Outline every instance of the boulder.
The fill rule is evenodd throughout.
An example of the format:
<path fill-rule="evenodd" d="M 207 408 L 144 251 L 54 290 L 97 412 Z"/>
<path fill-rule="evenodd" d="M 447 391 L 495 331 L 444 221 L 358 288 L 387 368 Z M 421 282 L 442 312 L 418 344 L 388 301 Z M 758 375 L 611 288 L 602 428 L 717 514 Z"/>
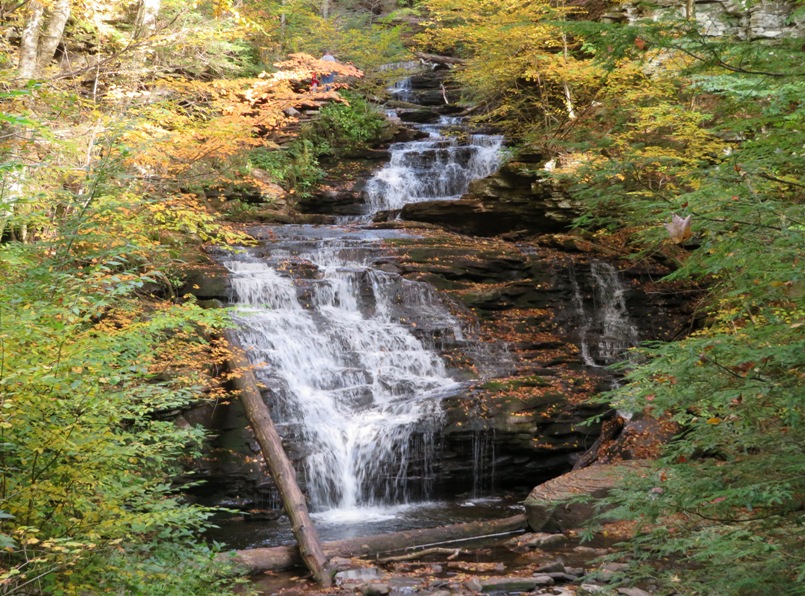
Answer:
<path fill-rule="evenodd" d="M 565 573 L 566 571 L 565 565 L 560 560 L 556 560 L 551 562 L 544 564 L 540 566 L 535 569 L 535 574 Z"/>
<path fill-rule="evenodd" d="M 533 548 L 543 548 L 549 546 L 553 546 L 564 543 L 568 540 L 564 535 L 560 534 L 539 533 L 529 534 L 527 539 L 521 542 L 522 545 Z"/>
<path fill-rule="evenodd" d="M 398 116 L 403 122 L 424 123 L 430 123 L 438 121 L 440 117 L 438 113 L 428 109 L 418 109 L 416 110 L 401 110 L 398 112 Z"/>
<path fill-rule="evenodd" d="M 529 525 L 533 531 L 563 531 L 580 527 L 595 515 L 594 500 L 607 496 L 611 489 L 617 485 L 626 474 L 647 467 L 647 461 L 638 460 L 613 464 L 596 465 L 586 468 L 575 470 L 543 483 L 534 488 L 524 502 Z M 584 496 L 591 497 L 587 502 L 567 502 L 568 500 Z"/>
<path fill-rule="evenodd" d="M 388 574 L 376 567 L 360 567 L 337 572 L 334 577 L 336 585 L 352 582 L 373 582 L 381 580 L 387 576 Z"/>

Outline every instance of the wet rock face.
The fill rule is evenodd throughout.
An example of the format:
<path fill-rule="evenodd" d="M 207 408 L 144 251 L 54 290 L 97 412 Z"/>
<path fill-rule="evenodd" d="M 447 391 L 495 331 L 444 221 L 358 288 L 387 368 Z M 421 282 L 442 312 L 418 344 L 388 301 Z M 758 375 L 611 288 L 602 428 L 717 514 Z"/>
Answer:
<path fill-rule="evenodd" d="M 435 493 L 473 492 L 479 494 L 494 490 L 512 490 L 523 494 L 536 484 L 569 470 L 580 456 L 596 442 L 602 426 L 587 421 L 604 410 L 589 400 L 596 392 L 609 389 L 612 379 L 606 369 L 585 364 L 581 342 L 596 343 L 603 332 L 593 329 L 588 322 L 601 300 L 592 268 L 606 260 L 606 250 L 581 236 L 541 236 L 534 241 L 514 243 L 495 238 L 478 239 L 432 230 L 387 242 L 387 249 L 376 254 L 373 267 L 436 286 L 454 305 L 455 312 L 464 320 L 464 339 L 439 333 L 440 328 L 414 309 L 401 311 L 422 339 L 438 347 L 454 378 L 474 380 L 463 394 L 446 399 Z M 265 507 L 277 499 L 261 465 L 256 445 L 236 404 L 217 412 L 211 426 L 219 436 L 201 472 L 215 492 L 213 501 L 245 509 Z M 683 331 L 691 318 L 685 298 L 671 288 L 658 287 L 650 282 L 668 273 L 660 264 L 644 261 L 640 268 L 613 260 L 625 293 L 623 300 L 640 339 L 670 339 Z M 299 280 L 297 289 L 301 297 L 318 274 L 309 263 L 300 262 L 286 272 Z M 227 285 L 214 276 L 211 282 L 194 284 L 199 295 L 226 300 Z M 291 441 L 286 446 L 293 460 L 304 457 L 304 445 Z M 628 446 L 610 446 L 607 452 L 636 450 L 633 440 Z M 271 238 L 270 227 L 262 235 Z"/>
<path fill-rule="evenodd" d="M 522 155 L 519 161 L 506 164 L 496 173 L 486 178 L 471 183 L 468 193 L 456 201 L 429 201 L 405 205 L 399 214 L 401 219 L 435 224 L 457 232 L 481 236 L 491 236 L 516 231 L 531 233 L 553 233 L 568 229 L 574 218 L 580 214 L 580 207 L 560 185 L 542 177 L 539 173 L 544 163 L 540 155 Z"/>
<path fill-rule="evenodd" d="M 691 315 L 686 296 L 652 282 L 670 272 L 660 261 L 643 260 L 639 266 L 617 258 L 617 252 L 578 234 L 563 234 L 580 211 L 564 189 L 540 176 L 545 161 L 540 154 L 521 155 L 494 175 L 474 182 L 461 200 L 407 204 L 402 210 L 402 218 L 421 222 L 407 239 L 388 241 L 386 250 L 374 257 L 373 268 L 431 284 L 454 304 L 455 312 L 464 322 L 464 338 L 442 332 L 414 309 L 402 314 L 420 338 L 437 347 L 455 379 L 474 380 L 463 394 L 446 399 L 436 491 L 486 493 L 491 489 L 515 490 L 523 494 L 537 483 L 566 472 L 597 439 L 602 426 L 586 422 L 604 410 L 589 398 L 611 386 L 612 376 L 604 367 L 605 350 L 595 348 L 609 339 L 604 317 L 595 315 L 601 304 L 600 269 L 605 265 L 615 271 L 623 291 L 621 302 L 639 339 L 672 339 L 688 328 Z M 206 500 L 245 509 L 276 506 L 276 496 L 237 404 L 225 415 L 219 412 L 205 422 L 219 435 L 200 471 L 215 492 Z M 325 188 L 299 203 L 302 210 L 322 216 L 361 214 L 365 208 L 364 180 L 383 163 L 373 155 L 357 156 L 340 170 L 332 170 Z M 191 274 L 183 290 L 204 299 L 228 300 L 230 287 L 224 271 L 209 269 Z M 413 90 L 419 100 L 442 93 L 443 74 L 426 73 Z M 301 296 L 317 274 L 314 267 L 307 272 L 290 269 Z M 293 459 L 303 458 L 305 447 L 291 438 L 286 447 Z M 273 242 L 271 227 L 255 228 L 260 240 Z M 611 447 L 610 452 L 636 450 L 631 443 Z M 376 227 L 402 225 L 394 221 Z M 423 108 L 410 106 L 409 115 Z"/>
<path fill-rule="evenodd" d="M 281 509 L 282 503 L 270 478 L 266 464 L 260 454 L 260 448 L 249 426 L 247 418 L 238 400 L 228 404 L 221 404 L 216 407 L 204 405 L 182 415 L 190 424 L 203 426 L 216 433 L 203 457 L 193 463 L 194 481 L 203 480 L 204 484 L 189 490 L 189 494 L 203 502 L 242 511 Z"/>
<path fill-rule="evenodd" d="M 581 453 L 591 447 L 600 432 L 600 424 L 589 424 L 589 419 L 604 410 L 589 401 L 594 393 L 609 388 L 613 378 L 606 369 L 585 363 L 581 342 L 596 343 L 604 331 L 594 329 L 589 320 L 600 305 L 600 290 L 593 270 L 601 261 L 604 250 L 581 237 L 541 237 L 539 241 L 517 244 L 496 239 L 473 240 L 465 236 L 436 234 L 429 238 L 407 241 L 395 247 L 397 270 L 407 277 L 429 282 L 469 309 L 479 321 L 475 336 L 489 345 L 505 345 L 507 350 L 473 354 L 475 373 L 488 378 L 474 384 L 465 395 L 447 400 L 440 474 L 448 485 L 463 484 L 467 490 L 523 489 L 570 469 Z M 623 300 L 639 339 L 670 339 L 682 332 L 690 317 L 685 301 L 671 288 L 661 289 L 650 282 L 668 272 L 659 263 L 644 263 L 640 268 L 626 267 L 618 272 L 624 291 Z"/>
<path fill-rule="evenodd" d="M 436 108 L 440 108 L 454 104 L 460 99 L 460 92 L 456 85 L 450 80 L 450 71 L 443 68 L 421 71 L 410 78 L 410 87 L 405 96 L 405 101 L 412 104 Z"/>
<path fill-rule="evenodd" d="M 195 296 L 200 300 L 214 300 L 227 301 L 230 288 L 228 273 L 224 268 L 211 262 L 203 266 L 198 266 L 184 272 L 184 283 L 180 291 L 180 295 L 191 294 Z"/>

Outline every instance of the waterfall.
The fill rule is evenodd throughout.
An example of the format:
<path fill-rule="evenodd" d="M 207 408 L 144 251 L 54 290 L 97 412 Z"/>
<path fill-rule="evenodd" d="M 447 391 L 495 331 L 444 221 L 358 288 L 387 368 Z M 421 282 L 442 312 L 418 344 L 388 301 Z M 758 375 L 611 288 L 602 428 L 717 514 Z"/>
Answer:
<path fill-rule="evenodd" d="M 366 518 L 368 509 L 430 499 L 435 483 L 443 415 L 441 401 L 466 387 L 451 377 L 439 353 L 442 346 L 464 344 L 462 325 L 431 286 L 373 267 L 383 232 L 365 232 L 353 227 L 285 226 L 271 232 L 277 238 L 263 248 L 246 250 L 223 261 L 229 271 L 235 322 L 256 374 L 284 441 L 292 446 L 292 454 L 313 511 L 335 513 L 331 520 L 348 521 Z M 502 137 L 485 135 L 447 136 L 446 129 L 457 126 L 461 120 L 442 116 L 437 123 L 417 126 L 428 138 L 390 146 L 391 161 L 366 183 L 367 215 L 339 217 L 339 224 L 363 223 L 379 210 L 399 209 L 411 201 L 460 198 L 472 180 L 491 174 L 499 166 Z M 401 81 L 392 92 L 400 99 L 411 98 L 410 80 Z"/>
<path fill-rule="evenodd" d="M 472 436 L 473 470 L 473 485 L 471 493 L 471 498 L 476 499 L 481 498 L 492 493 L 495 485 L 495 450 L 494 437 L 495 433 L 493 429 L 476 430 Z"/>
<path fill-rule="evenodd" d="M 404 102 L 411 102 L 414 98 L 413 89 L 410 77 L 406 77 L 401 80 L 393 84 L 390 90 L 393 97 L 398 100 Z"/>
<path fill-rule="evenodd" d="M 429 134 L 428 139 L 392 144 L 390 148 L 391 156 L 390 162 L 367 182 L 366 189 L 367 201 L 371 214 L 383 210 L 400 210 L 405 204 L 430 200 L 455 200 L 466 192 L 471 181 L 491 174 L 500 166 L 502 137 L 494 135 L 469 135 L 465 142 L 456 137 L 443 135 L 445 129 L 458 123 L 458 119 L 442 116 L 438 123 L 418 127 Z"/>
<path fill-rule="evenodd" d="M 590 265 L 590 279 L 593 290 L 592 305 L 585 304 L 575 271 L 571 269 L 571 285 L 573 289 L 573 302 L 579 321 L 579 338 L 582 360 L 587 366 L 598 367 L 610 365 L 620 360 L 628 349 L 637 345 L 639 338 L 637 328 L 629 318 L 625 297 L 626 291 L 615 268 L 607 263 L 592 261 Z"/>
<path fill-rule="evenodd" d="M 276 242 L 265 256 L 246 252 L 229 258 L 224 264 L 230 272 L 236 321 L 241 339 L 257 369 L 258 380 L 268 388 L 267 397 L 283 437 L 298 439 L 306 451 L 301 458 L 306 487 L 313 510 L 354 508 L 429 498 L 433 483 L 437 433 L 441 426 L 441 399 L 462 387 L 447 374 L 445 364 L 428 340 L 427 329 L 415 335 L 416 328 L 405 323 L 413 312 L 422 326 L 460 339 L 460 324 L 429 286 L 367 266 L 370 242 L 333 238 L 299 244 Z M 286 272 L 298 268 L 295 277 Z"/>

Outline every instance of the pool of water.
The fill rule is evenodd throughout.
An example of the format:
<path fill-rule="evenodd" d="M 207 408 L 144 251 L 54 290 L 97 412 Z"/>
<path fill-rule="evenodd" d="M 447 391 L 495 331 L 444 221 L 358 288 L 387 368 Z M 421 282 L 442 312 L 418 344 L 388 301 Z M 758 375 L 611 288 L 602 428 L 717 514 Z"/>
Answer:
<path fill-rule="evenodd" d="M 438 501 L 381 507 L 359 507 L 351 509 L 337 509 L 311 514 L 322 542 L 327 542 L 356 537 L 423 528 L 438 527 L 455 524 L 508 517 L 521 512 L 524 508 L 512 497 L 489 497 L 448 501 Z M 217 528 L 209 530 L 206 535 L 209 540 L 218 542 L 232 549 L 239 549 L 276 546 L 294 544 L 295 540 L 288 520 L 284 516 L 277 520 L 245 521 L 243 517 L 219 518 Z"/>

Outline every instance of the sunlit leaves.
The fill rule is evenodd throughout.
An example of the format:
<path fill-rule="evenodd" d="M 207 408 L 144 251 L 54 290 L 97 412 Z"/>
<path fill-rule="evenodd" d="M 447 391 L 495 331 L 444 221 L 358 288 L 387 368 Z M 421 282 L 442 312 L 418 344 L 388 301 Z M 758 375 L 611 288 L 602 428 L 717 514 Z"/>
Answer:
<path fill-rule="evenodd" d="M 579 59 L 578 42 L 567 36 L 556 22 L 576 12 L 575 8 L 543 2 L 494 2 L 478 1 L 467 3 L 450 0 L 430 0 L 427 4 L 433 16 L 433 23 L 419 39 L 429 47 L 452 50 L 469 59 L 467 65 L 456 74 L 468 99 L 482 107 L 481 114 L 503 127 L 515 138 L 533 138 L 540 130 L 560 128 L 576 118 L 592 99 L 599 84 L 600 73 L 594 65 Z"/>
<path fill-rule="evenodd" d="M 0 490 L 4 534 L 15 541 L 14 549 L 36 553 L 36 559 L 17 567 L 16 582 L 68 564 L 80 571 L 79 561 L 115 541 L 136 542 L 157 531 L 170 535 L 172 527 L 184 532 L 203 523 L 209 513 L 181 505 L 171 481 L 180 459 L 193 455 L 204 435 L 199 429 L 179 428 L 161 416 L 187 407 L 199 398 L 199 389 L 209 383 L 205 366 L 210 352 L 205 334 L 224 322 L 222 315 L 190 305 L 153 304 L 147 311 L 130 296 L 152 279 L 128 267 L 129 258 L 123 254 L 103 260 L 94 258 L 78 269 L 63 270 L 59 262 L 38 255 L 35 246 L 6 245 L 0 254 L 7 280 L 0 291 L 0 395 L 0 415 L 2 483 Z"/>

